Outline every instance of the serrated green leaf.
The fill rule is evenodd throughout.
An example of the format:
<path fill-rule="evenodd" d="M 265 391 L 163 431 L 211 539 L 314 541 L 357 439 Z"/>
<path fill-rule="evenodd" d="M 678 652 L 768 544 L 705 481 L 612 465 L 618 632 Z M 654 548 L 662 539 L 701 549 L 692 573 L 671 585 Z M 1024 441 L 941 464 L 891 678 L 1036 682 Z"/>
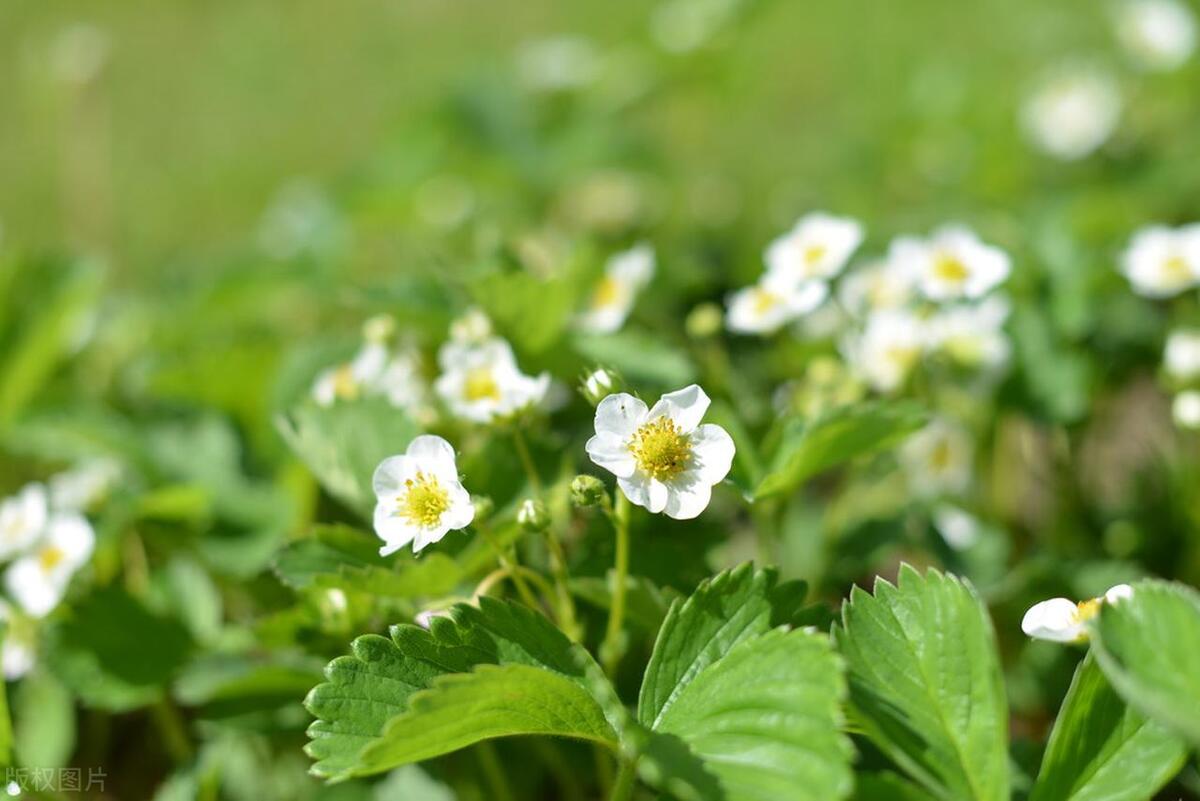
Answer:
<path fill-rule="evenodd" d="M 430 697 L 449 691 L 447 705 L 480 703 L 469 688 L 492 681 L 495 688 L 523 686 L 528 674 L 477 672 L 479 665 L 520 666 L 535 670 L 562 695 L 564 681 L 580 689 L 566 697 L 576 705 L 586 696 L 610 725 L 621 716 L 614 694 L 591 657 L 538 613 L 518 605 L 483 597 L 478 608 L 461 604 L 451 609 L 451 619 L 434 617 L 429 631 L 410 625 L 393 626 L 390 639 L 373 635 L 362 636 L 353 643 L 353 655 L 336 659 L 326 669 L 326 682 L 312 689 L 305 704 L 318 719 L 310 726 L 308 752 L 317 761 L 312 772 L 335 780 L 385 770 L 408 760 L 410 738 L 421 739 L 425 726 L 414 696 L 448 675 L 476 672 L 462 682 L 440 683 Z M 508 697 L 513 715 L 534 713 L 520 702 L 540 703 L 542 698 L 527 688 Z M 443 745 L 448 750 L 462 746 L 465 733 L 448 727 Z M 596 732 L 593 726 L 580 735 L 593 740 Z M 444 708 L 435 700 L 430 709 Z"/>
<path fill-rule="evenodd" d="M 927 415 L 917 403 L 876 401 L 838 409 L 810 423 L 802 420 L 790 420 L 783 432 L 780 443 L 764 476 L 754 491 L 755 500 L 790 491 L 812 476 L 853 459 L 887 450 L 925 423 Z"/>
<path fill-rule="evenodd" d="M 856 587 L 842 609 L 842 623 L 834 629 L 836 641 L 848 667 L 852 716 L 873 742 L 903 769 L 938 797 L 949 800 L 995 801 L 1008 800 L 1007 705 L 991 623 L 976 592 L 957 578 L 931 569 L 924 577 L 906 564 L 901 568 L 898 586 L 877 579 L 873 596 Z"/>
<path fill-rule="evenodd" d="M 647 783 L 686 801 L 833 801 L 847 797 L 853 785 L 850 764 L 852 749 L 840 730 L 840 704 L 846 691 L 838 659 L 824 634 L 778 629 L 740 642 L 719 659 L 700 671 L 665 708 L 639 762 L 639 772 Z"/>
<path fill-rule="evenodd" d="M 369 519 L 375 501 L 371 481 L 375 469 L 383 459 L 403 451 L 421 431 L 404 413 L 381 398 L 367 398 L 358 401 L 338 403 L 326 408 L 309 404 L 298 407 L 288 416 L 278 418 L 277 427 L 286 442 L 331 495 Z"/>
<path fill-rule="evenodd" d="M 1135 584 L 1133 597 L 1102 606 L 1100 615 L 1091 624 L 1093 647 L 1098 663 L 1115 689 L 1130 705 L 1152 719 L 1161 722 L 1187 739 L 1194 745 L 1200 745 L 1200 592 L 1184 585 L 1159 581 L 1144 581 Z"/>
<path fill-rule="evenodd" d="M 639 695 L 638 721 L 653 729 L 672 703 L 703 670 L 720 659 L 739 643 L 765 633 L 783 620 L 776 619 L 775 607 L 777 574 L 770 570 L 754 571 L 753 566 L 748 563 L 704 581 L 688 599 L 673 603 L 658 635 Z M 796 598 L 787 597 L 788 606 L 794 605 Z M 795 589 L 795 585 L 786 585 L 788 595 Z"/>
<path fill-rule="evenodd" d="M 1036 783 L 1029 801 L 1143 801 L 1152 797 L 1181 767 L 1186 756 L 1186 749 L 1182 741 L 1160 724 L 1146 719 L 1126 705 L 1113 689 L 1089 653 L 1078 667 L 1051 734 Z"/>

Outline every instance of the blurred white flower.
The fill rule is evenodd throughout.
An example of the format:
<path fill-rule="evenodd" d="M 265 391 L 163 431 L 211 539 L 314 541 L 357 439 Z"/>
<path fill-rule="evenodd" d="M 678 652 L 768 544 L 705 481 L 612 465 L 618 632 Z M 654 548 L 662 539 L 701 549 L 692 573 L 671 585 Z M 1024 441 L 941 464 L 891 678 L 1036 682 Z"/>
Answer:
<path fill-rule="evenodd" d="M 479 307 L 471 307 L 459 317 L 452 321 L 450 328 L 450 338 L 453 343 L 465 345 L 478 345 L 491 338 L 493 334 L 493 326 L 487 315 Z"/>
<path fill-rule="evenodd" d="M 861 243 L 864 235 L 862 225 L 854 219 L 837 217 L 821 212 L 813 212 L 799 219 L 791 230 L 772 241 L 765 251 L 764 260 L 772 281 L 799 283 L 816 279 L 829 280 L 838 274 Z"/>
<path fill-rule="evenodd" d="M 857 317 L 863 317 L 874 311 L 902 308 L 914 299 L 917 276 L 912 272 L 911 265 L 892 259 L 884 259 L 867 264 L 851 271 L 839 281 L 837 293 L 839 302 L 851 314 Z"/>
<path fill-rule="evenodd" d="M 89 522 L 82 516 L 72 513 L 59 513 L 50 517 L 40 538 L 33 548 L 13 562 L 5 572 L 5 585 L 9 595 L 32 617 L 43 617 L 55 608 L 65 593 L 72 576 L 90 557 L 94 546 L 94 532 Z"/>
<path fill-rule="evenodd" d="M 981 241 L 972 231 L 961 225 L 947 225 L 937 230 L 927 240 L 903 236 L 893 242 L 889 251 L 889 260 L 897 264 L 897 269 L 914 276 L 923 295 L 933 301 L 947 301 L 965 299 L 978 299 L 1006 280 L 1011 270 L 1010 259 L 1004 251 Z"/>
<path fill-rule="evenodd" d="M 854 373 L 878 392 L 891 392 L 899 388 L 906 380 L 923 353 L 927 337 L 924 321 L 910 312 L 903 310 L 886 310 L 872 313 L 867 319 L 862 332 L 847 338 L 843 344 L 843 352 Z"/>
<path fill-rule="evenodd" d="M 1172 406 L 1172 415 L 1175 422 L 1179 427 L 1192 430 L 1200 429 L 1200 390 L 1188 390 L 1179 393 L 1174 399 Z"/>
<path fill-rule="evenodd" d="M 599 73 L 600 59 L 593 44 L 583 37 L 563 35 L 547 38 L 523 44 L 517 52 L 517 70 L 522 83 L 529 89 L 548 92 L 576 89 L 591 83 Z"/>
<path fill-rule="evenodd" d="M 121 474 L 121 465 L 114 460 L 106 458 L 97 458 L 85 462 L 72 469 L 52 476 L 47 482 L 49 491 L 50 507 L 60 511 L 85 511 L 106 496 Z"/>
<path fill-rule="evenodd" d="M 1180 329 L 1170 333 L 1167 339 L 1164 355 L 1164 366 L 1169 376 L 1178 381 L 1187 382 L 1200 377 L 1200 329 Z"/>
<path fill-rule="evenodd" d="M 445 439 L 431 435 L 421 435 L 412 440 L 404 454 L 387 458 L 377 468 L 373 477 L 373 486 L 377 501 L 374 513 L 374 529 L 385 544 L 380 549 L 380 555 L 390 555 L 412 542 L 413 551 L 418 552 L 428 545 L 441 540 L 449 531 L 465 528 L 474 519 L 474 506 L 467 491 L 460 482 L 453 448 Z"/>
<path fill-rule="evenodd" d="M 377 343 L 367 342 L 351 361 L 322 371 L 317 377 L 312 389 L 312 397 L 319 406 L 327 407 L 338 401 L 347 401 L 356 400 L 366 394 L 369 386 L 380 377 L 388 361 L 388 352 L 386 347 Z"/>
<path fill-rule="evenodd" d="M 936 528 L 948 545 L 955 550 L 960 551 L 969 549 L 979 541 L 981 534 L 981 527 L 979 522 L 974 516 L 959 508 L 946 504 L 942 504 L 934 512 L 934 523 Z"/>
<path fill-rule="evenodd" d="M 589 402 L 596 406 L 605 397 L 613 393 L 617 387 L 618 381 L 617 377 L 604 368 L 598 368 L 586 376 L 583 382 L 582 393 Z"/>
<path fill-rule="evenodd" d="M 1088 639 L 1086 623 L 1098 615 L 1102 604 L 1116 604 L 1133 596 L 1133 590 L 1128 584 L 1120 584 L 1109 589 L 1104 596 L 1075 603 L 1067 598 L 1055 598 L 1040 602 L 1029 609 L 1022 619 L 1022 631 L 1031 638 L 1064 643 L 1082 643 Z"/>
<path fill-rule="evenodd" d="M 477 423 L 487 423 L 514 415 L 527 408 L 543 404 L 550 389 L 550 377 L 546 372 L 534 377 L 523 374 L 518 368 L 510 346 L 505 340 L 494 338 L 473 347 L 466 347 L 449 342 L 438 357 L 444 371 L 435 382 L 435 390 L 455 416 Z"/>
<path fill-rule="evenodd" d="M 960 366 L 970 369 L 993 368 L 1000 367 L 1008 361 L 1011 351 L 1011 345 L 1003 327 L 1010 311 L 1009 303 L 1003 297 L 993 296 L 973 305 L 957 305 L 942 308 L 927 321 L 928 345 L 931 350 L 943 353 Z"/>
<path fill-rule="evenodd" d="M 693 385 L 665 395 L 650 409 L 639 399 L 624 393 L 608 396 L 596 407 L 595 434 L 586 444 L 586 451 L 594 463 L 614 474 L 621 490 L 629 501 L 654 513 L 664 513 L 675 519 L 691 519 L 699 515 L 710 503 L 712 486 L 723 480 L 731 468 L 735 447 L 730 435 L 720 426 L 700 423 L 711 401 L 698 385 Z"/>
<path fill-rule="evenodd" d="M 1108 140 L 1116 128 L 1120 116 L 1122 102 L 1116 84 L 1107 74 L 1089 68 L 1068 68 L 1049 76 L 1031 95 L 1022 107 L 1021 120 L 1027 137 L 1035 147 L 1053 157 L 1064 160 L 1076 160 L 1091 154 Z"/>
<path fill-rule="evenodd" d="M 4 679 L 12 681 L 20 678 L 29 672 L 35 664 L 36 656 L 35 645 L 36 631 L 29 621 L 24 619 L 6 602 L 0 599 L 0 622 L 5 628 L 2 647 L 0 647 L 0 666 Z"/>
<path fill-rule="evenodd" d="M 32 483 L 24 487 L 15 495 L 0 502 L 0 562 L 27 549 L 38 539 L 46 525 L 49 515 L 49 505 L 46 489 L 42 484 Z"/>
<path fill-rule="evenodd" d="M 828 295 L 828 285 L 822 281 L 813 280 L 797 282 L 789 278 L 781 278 L 766 272 L 755 285 L 738 290 L 729 296 L 726 326 L 733 332 L 751 334 L 770 334 L 799 317 L 812 311 L 822 304 Z"/>
<path fill-rule="evenodd" d="M 1117 36 L 1125 50 L 1141 68 L 1151 71 L 1170 71 L 1182 66 L 1193 54 L 1196 44 L 1196 20 L 1191 10 L 1183 3 L 1172 0 L 1125 0 L 1117 4 L 1114 17 Z"/>
<path fill-rule="evenodd" d="M 935 419 L 919 431 L 910 436 L 901 446 L 897 454 L 910 487 L 918 495 L 926 498 L 960 494 L 968 488 L 972 479 L 973 444 L 970 434 L 958 424 L 945 419 Z"/>
<path fill-rule="evenodd" d="M 594 290 L 587 308 L 577 319 L 578 326 L 585 331 L 598 334 L 614 332 L 621 328 L 632 309 L 638 294 L 653 277 L 655 269 L 655 255 L 652 247 L 643 243 L 625 251 L 612 255 L 606 264 L 604 276 Z"/>
<path fill-rule="evenodd" d="M 1121 258 L 1121 269 L 1137 293 L 1151 298 L 1166 298 L 1177 294 L 1196 285 L 1200 275 L 1200 228 L 1194 225 L 1177 228 L 1155 225 L 1137 231 Z"/>

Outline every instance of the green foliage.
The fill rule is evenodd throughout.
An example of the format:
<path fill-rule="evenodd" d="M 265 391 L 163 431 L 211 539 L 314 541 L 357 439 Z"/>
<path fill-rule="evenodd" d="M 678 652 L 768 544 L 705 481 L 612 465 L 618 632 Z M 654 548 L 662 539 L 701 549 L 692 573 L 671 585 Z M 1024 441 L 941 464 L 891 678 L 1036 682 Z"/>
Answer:
<path fill-rule="evenodd" d="M 647 383 L 652 386 L 664 389 L 676 388 L 690 383 L 696 379 L 696 372 L 686 354 L 673 345 L 658 338 L 630 331 L 606 335 L 580 336 L 574 339 L 574 348 L 588 361 L 615 369 L 628 380 Z"/>
<path fill-rule="evenodd" d="M 1181 741 L 1160 724 L 1147 720 L 1127 706 L 1112 688 L 1090 654 L 1079 665 L 1055 723 L 1030 801 L 1137 801 L 1151 798 L 1181 767 L 1186 756 L 1186 749 Z"/>
<path fill-rule="evenodd" d="M 1196 746 L 1200 746 L 1200 665 L 1200 593 L 1190 587 L 1158 581 L 1144 581 L 1135 585 L 1133 597 L 1114 604 L 1104 604 L 1097 620 L 1091 625 L 1097 662 L 1115 689 L 1134 709 L 1175 731 Z"/>
<path fill-rule="evenodd" d="M 835 641 L 847 664 L 852 719 L 881 750 L 928 790 L 941 798 L 995 801 L 1008 798 L 1007 705 L 991 623 L 975 591 L 959 579 L 931 569 L 923 576 L 907 565 L 901 568 L 898 586 L 878 578 L 872 596 L 856 586 L 843 609 L 841 624 L 834 629 Z"/>

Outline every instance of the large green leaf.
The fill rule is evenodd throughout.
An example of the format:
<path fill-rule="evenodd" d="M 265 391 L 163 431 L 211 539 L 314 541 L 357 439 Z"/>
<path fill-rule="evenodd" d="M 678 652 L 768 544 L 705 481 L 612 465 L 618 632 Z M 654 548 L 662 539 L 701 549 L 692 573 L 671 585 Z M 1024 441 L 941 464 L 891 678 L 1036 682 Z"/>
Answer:
<path fill-rule="evenodd" d="M 852 749 L 840 730 L 840 706 L 845 690 L 839 661 L 826 636 L 804 630 L 788 631 L 779 629 L 742 641 L 688 682 L 661 714 L 639 764 L 640 775 L 650 784 L 687 801 L 833 801 L 847 797 L 853 785 L 850 764 Z"/>
<path fill-rule="evenodd" d="M 1133 597 L 1114 604 L 1103 604 L 1100 615 L 1091 624 L 1094 652 L 1100 666 L 1113 686 L 1129 704 L 1147 716 L 1168 726 L 1200 747 L 1200 592 L 1183 585 L 1157 581 L 1144 581 L 1135 585 Z"/>
<path fill-rule="evenodd" d="M 905 564 L 900 571 L 898 587 L 881 579 L 876 582 L 873 596 L 856 586 L 843 608 L 841 625 L 834 628 L 835 638 L 848 666 L 852 716 L 872 741 L 914 778 L 946 801 L 1007 801 L 1009 784 L 1007 748 L 1007 706 L 991 623 L 976 592 L 957 578 L 931 570 L 924 576 Z"/>
<path fill-rule="evenodd" d="M 765 475 L 754 490 L 754 497 L 758 499 L 790 491 L 812 476 L 855 458 L 880 452 L 894 446 L 925 422 L 926 414 L 920 406 L 912 402 L 893 402 L 875 401 L 838 409 L 811 422 L 798 419 L 789 421 L 784 430 L 778 447 Z"/>
<path fill-rule="evenodd" d="M 277 426 L 284 439 L 329 493 L 368 518 L 375 502 L 371 482 L 374 471 L 384 458 L 404 451 L 407 446 L 421 431 L 404 413 L 380 398 L 367 398 L 357 401 L 336 403 L 326 408 L 308 404 L 295 408 L 289 416 L 277 418 Z"/>
<path fill-rule="evenodd" d="M 545 712 L 546 705 L 571 707 L 579 729 L 552 733 L 615 742 L 614 726 L 621 714 L 613 694 L 592 658 L 536 612 L 520 606 L 483 597 L 478 608 L 463 604 L 452 608 L 450 619 L 434 617 L 429 631 L 410 625 L 393 626 L 390 639 L 373 635 L 358 638 L 352 645 L 353 655 L 336 659 L 326 668 L 326 682 L 312 689 L 305 703 L 318 720 L 310 726 L 308 753 L 317 760 L 312 772 L 335 779 L 371 773 L 459 748 L 472 742 L 502 734 L 547 733 L 554 722 Z M 451 724 L 469 709 L 490 721 L 489 727 L 463 728 Z M 479 670 L 486 665 L 500 666 L 503 670 Z M 609 722 L 605 732 L 597 721 Z"/>
<path fill-rule="evenodd" d="M 1079 665 L 1054 727 L 1030 801 L 1140 801 L 1149 798 L 1179 770 L 1186 756 L 1185 744 L 1164 727 L 1144 718 L 1125 704 L 1112 688 L 1090 654 Z"/>

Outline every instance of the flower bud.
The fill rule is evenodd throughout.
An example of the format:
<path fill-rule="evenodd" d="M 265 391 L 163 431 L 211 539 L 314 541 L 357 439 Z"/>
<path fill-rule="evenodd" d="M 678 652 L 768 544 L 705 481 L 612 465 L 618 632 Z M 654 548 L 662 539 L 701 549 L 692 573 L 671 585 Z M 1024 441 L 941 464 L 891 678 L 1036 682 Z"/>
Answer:
<path fill-rule="evenodd" d="M 579 388 L 581 393 L 593 406 L 598 405 L 607 396 L 621 391 L 623 383 L 615 372 L 601 366 L 585 376 L 582 380 Z"/>
<path fill-rule="evenodd" d="M 363 323 L 362 334 L 365 341 L 374 344 L 384 344 L 389 340 L 395 331 L 396 321 L 390 314 L 380 314 L 370 318 Z"/>
<path fill-rule="evenodd" d="M 536 533 L 546 530 L 550 523 L 549 514 L 544 503 L 538 500 L 526 499 L 521 504 L 518 510 L 516 519 L 519 525 L 528 532 Z"/>
<path fill-rule="evenodd" d="M 485 522 L 491 515 L 494 510 L 494 502 L 489 496 L 481 495 L 474 495 L 471 499 L 475 510 L 474 519 L 475 523 Z"/>
<path fill-rule="evenodd" d="M 599 505 L 608 493 L 602 480 L 590 475 L 582 474 L 574 478 L 570 487 L 571 502 L 578 507 L 589 507 Z"/>
<path fill-rule="evenodd" d="M 708 302 L 697 305 L 685 318 L 685 330 L 692 339 L 702 339 L 710 337 L 720 332 L 723 322 L 723 313 L 721 307 L 714 303 Z"/>

